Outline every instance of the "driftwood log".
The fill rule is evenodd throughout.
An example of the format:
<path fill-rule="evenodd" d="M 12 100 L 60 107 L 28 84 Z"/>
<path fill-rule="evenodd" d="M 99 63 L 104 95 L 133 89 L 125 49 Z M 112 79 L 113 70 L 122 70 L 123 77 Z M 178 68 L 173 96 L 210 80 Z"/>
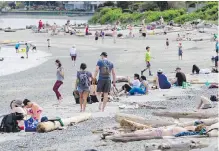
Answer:
<path fill-rule="evenodd" d="M 126 119 L 122 119 L 120 122 L 120 126 L 123 127 L 127 128 L 134 131 L 135 130 L 141 130 L 151 128 L 153 127 L 146 125 L 131 121 Z"/>
<path fill-rule="evenodd" d="M 200 141 L 196 141 L 191 140 L 187 141 L 181 141 L 173 142 L 175 143 L 170 142 L 159 144 L 153 144 L 155 143 L 151 144 L 152 143 L 144 145 L 145 151 L 150 151 L 155 149 L 157 150 L 164 151 L 168 150 L 166 151 L 190 151 L 192 149 L 198 149 L 208 147 L 208 144 L 201 143 Z"/>
<path fill-rule="evenodd" d="M 204 125 L 209 126 L 210 126 L 218 122 L 218 118 L 214 118 L 212 119 L 204 119 L 200 120 L 202 121 Z M 195 121 L 190 121 L 192 122 L 187 122 L 175 124 L 178 126 L 183 127 L 195 125 L 194 124 Z"/>
<path fill-rule="evenodd" d="M 117 113 L 115 116 L 116 123 L 117 122 L 119 122 L 120 124 L 121 120 L 125 119 L 135 122 L 146 125 L 149 125 L 155 128 L 158 127 L 173 125 L 173 122 L 166 121 L 162 120 L 162 121 L 157 119 L 153 120 L 146 120 L 145 118 L 138 116 L 130 114 L 121 113 Z"/>
<path fill-rule="evenodd" d="M 217 117 L 218 115 L 217 113 L 213 114 L 208 113 L 192 112 L 153 112 L 153 115 L 158 116 L 170 117 L 178 119 L 181 118 L 194 118 L 205 119 L 213 117 Z"/>
<path fill-rule="evenodd" d="M 60 126 L 61 128 L 61 125 L 59 121 L 53 121 L 55 122 L 49 121 L 47 122 L 42 122 L 38 124 L 37 128 L 37 132 L 48 132 L 58 129 Z M 85 113 L 87 114 L 82 114 L 78 116 L 73 117 L 64 119 L 62 119 L 62 121 L 64 125 L 64 126 L 68 126 L 74 124 L 85 121 L 91 118 L 91 114 Z"/>
<path fill-rule="evenodd" d="M 106 139 L 111 140 L 115 142 L 126 142 L 137 141 L 146 140 L 157 139 L 161 139 L 164 137 L 160 137 L 148 136 L 144 136 L 140 135 L 140 136 L 127 137 L 119 136 L 107 136 Z"/>

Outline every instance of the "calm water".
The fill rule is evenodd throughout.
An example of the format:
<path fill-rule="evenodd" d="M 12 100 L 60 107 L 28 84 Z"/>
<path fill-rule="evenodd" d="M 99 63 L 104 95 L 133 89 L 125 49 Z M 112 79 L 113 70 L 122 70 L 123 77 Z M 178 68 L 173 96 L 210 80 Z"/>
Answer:
<path fill-rule="evenodd" d="M 78 24 L 83 23 L 87 23 L 87 21 L 92 17 L 90 16 L 80 16 L 76 17 L 58 16 L 21 16 L 23 17 L 17 16 L 0 16 L 0 28 L 5 28 L 9 27 L 14 28 L 25 28 L 27 24 L 28 25 L 38 25 L 38 23 L 40 19 L 45 23 L 47 22 L 52 25 L 54 22 L 58 25 L 64 25 L 68 19 L 71 21 L 71 24 L 75 24 L 74 23 Z"/>

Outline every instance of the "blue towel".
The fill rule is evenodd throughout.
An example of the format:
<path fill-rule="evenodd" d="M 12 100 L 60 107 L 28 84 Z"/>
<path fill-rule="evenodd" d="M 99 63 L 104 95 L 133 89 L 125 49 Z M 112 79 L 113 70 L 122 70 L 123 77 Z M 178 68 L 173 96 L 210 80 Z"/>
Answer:
<path fill-rule="evenodd" d="M 175 137 L 187 136 L 194 135 L 199 135 L 199 132 L 192 132 L 186 131 L 188 132 L 181 132 L 175 135 Z"/>

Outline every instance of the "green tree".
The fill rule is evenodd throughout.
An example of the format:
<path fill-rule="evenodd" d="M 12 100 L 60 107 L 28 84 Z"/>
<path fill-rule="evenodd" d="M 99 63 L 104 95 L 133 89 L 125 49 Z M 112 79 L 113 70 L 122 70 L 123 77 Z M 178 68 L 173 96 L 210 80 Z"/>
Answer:
<path fill-rule="evenodd" d="M 122 9 L 128 9 L 128 8 L 131 3 L 132 2 L 126 1 L 117 1 L 117 7 L 121 8 Z"/>

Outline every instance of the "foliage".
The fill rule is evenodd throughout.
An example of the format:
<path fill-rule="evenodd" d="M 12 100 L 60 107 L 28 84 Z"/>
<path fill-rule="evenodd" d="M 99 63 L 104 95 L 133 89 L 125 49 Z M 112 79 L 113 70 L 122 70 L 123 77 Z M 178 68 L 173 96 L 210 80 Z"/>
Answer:
<path fill-rule="evenodd" d="M 123 9 L 127 9 L 131 3 L 130 1 L 117 1 L 117 7 Z"/>
<path fill-rule="evenodd" d="M 114 7 L 115 6 L 114 2 L 110 1 L 107 1 L 103 3 L 104 8 L 105 7 L 108 6 L 110 6 Z"/>
<path fill-rule="evenodd" d="M 135 4 L 140 8 L 136 11 L 137 8 L 134 6 L 129 6 L 129 9 L 125 9 L 117 8 L 101 8 L 99 12 L 96 12 L 89 22 L 94 24 L 99 23 L 103 24 L 108 23 L 112 23 L 118 20 L 120 20 L 120 22 L 124 24 L 128 23 L 132 23 L 141 22 L 142 19 L 145 19 L 146 23 L 152 22 L 156 21 L 160 19 L 160 16 L 162 16 L 166 22 L 173 20 L 177 23 L 183 23 L 197 19 L 210 20 L 218 20 L 218 6 L 217 2 L 207 2 L 205 6 L 195 12 L 188 14 L 187 14 L 185 9 L 171 9 L 163 11 L 159 11 L 160 8 L 153 2 L 140 2 L 136 3 L 132 2 L 132 5 Z M 178 3 L 174 2 L 176 3 L 168 3 L 169 7 L 177 7 L 173 5 L 175 5 L 179 4 L 184 5 L 185 3 L 184 2 Z M 146 11 L 145 11 L 141 13 L 142 10 L 148 10 Z M 133 13 L 129 11 L 130 10 L 134 11 Z M 159 9 L 156 11 L 154 10 Z M 117 4 L 118 6 L 118 1 Z M 148 4 L 147 6 L 145 5 Z"/>

